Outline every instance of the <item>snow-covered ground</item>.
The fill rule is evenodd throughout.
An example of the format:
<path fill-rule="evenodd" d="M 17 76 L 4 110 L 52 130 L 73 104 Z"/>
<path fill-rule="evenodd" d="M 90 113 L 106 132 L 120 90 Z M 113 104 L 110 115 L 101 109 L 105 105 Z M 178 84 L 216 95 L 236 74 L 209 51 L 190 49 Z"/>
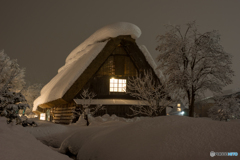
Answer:
<path fill-rule="evenodd" d="M 0 160 L 66 160 L 70 159 L 71 160 L 68 156 L 61 154 L 60 154 L 55 151 L 54 151 L 36 139 L 34 136 L 27 132 L 26 128 L 23 127 L 18 125 L 13 124 L 7 124 L 6 122 L 6 118 L 4 117 L 0 117 Z M 40 127 L 32 128 L 36 131 L 40 130 L 39 131 L 39 133 L 44 133 L 44 128 L 45 127 L 41 126 Z"/>
<path fill-rule="evenodd" d="M 28 127 L 24 128 L 20 126 L 11 125 L 7 125 L 4 118 L 0 117 L 0 160 L 20 159 L 29 160 L 42 159 L 46 160 L 51 159 L 69 159 L 68 157 L 57 152 L 72 154 L 76 155 L 77 159 L 86 160 L 176 160 L 187 160 L 224 159 L 239 159 L 239 156 L 235 157 L 210 157 L 210 151 L 221 152 L 236 152 L 240 153 L 240 120 L 234 120 L 227 122 L 214 121 L 208 118 L 194 118 L 179 116 L 165 116 L 153 118 L 137 118 L 128 120 L 114 116 L 111 117 L 106 115 L 103 118 L 99 117 L 95 118 L 91 125 L 87 127 L 81 122 L 70 125 L 60 125 L 42 121 L 37 121 L 40 127 Z M 45 145 L 41 144 L 42 141 Z M 38 139 L 37 141 L 34 137 Z M 47 147 L 47 145 L 52 147 Z"/>

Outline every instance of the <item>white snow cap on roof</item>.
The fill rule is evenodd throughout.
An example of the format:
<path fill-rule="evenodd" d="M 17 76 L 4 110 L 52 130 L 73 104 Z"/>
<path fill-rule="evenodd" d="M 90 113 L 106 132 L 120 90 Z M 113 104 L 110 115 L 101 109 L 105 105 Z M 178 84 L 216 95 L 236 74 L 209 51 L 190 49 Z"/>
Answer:
<path fill-rule="evenodd" d="M 140 28 L 135 25 L 131 23 L 125 22 L 116 22 L 118 23 L 111 24 L 104 27 L 98 30 L 94 33 L 87 39 L 81 44 L 72 51 L 69 55 L 66 60 L 66 64 L 69 63 L 77 57 L 83 56 L 80 54 L 79 53 L 83 50 L 88 46 L 93 44 L 97 42 L 103 41 L 109 38 L 116 37 L 120 35 L 131 35 L 132 38 L 135 39 L 140 37 L 141 33 L 141 32 Z"/>
<path fill-rule="evenodd" d="M 154 71 L 156 75 L 157 75 L 159 79 L 163 80 L 164 78 L 164 77 L 161 71 L 159 70 L 157 70 L 157 65 L 154 60 L 150 53 L 146 47 L 147 46 L 141 45 L 138 46 L 140 50 L 141 50 L 145 57 L 147 61 L 150 65 Z"/>
<path fill-rule="evenodd" d="M 126 22 L 118 22 L 104 27 L 98 30 L 86 40 L 72 51 L 67 58 L 65 65 L 58 70 L 58 74 L 47 84 L 43 88 L 41 91 L 41 95 L 34 101 L 33 111 L 36 111 L 38 105 L 40 105 L 63 97 L 63 96 L 71 86 L 96 57 L 100 51 L 104 48 L 107 43 L 109 38 L 113 38 L 122 35 L 131 35 L 131 37 L 135 39 L 141 36 L 141 32 L 140 28 L 133 24 Z"/>

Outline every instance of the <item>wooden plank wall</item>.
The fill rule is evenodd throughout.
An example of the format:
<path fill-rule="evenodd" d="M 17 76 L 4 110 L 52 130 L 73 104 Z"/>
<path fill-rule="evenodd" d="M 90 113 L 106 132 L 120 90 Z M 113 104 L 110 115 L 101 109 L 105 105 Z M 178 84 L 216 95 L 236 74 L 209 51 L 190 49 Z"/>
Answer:
<path fill-rule="evenodd" d="M 63 105 L 58 107 L 52 108 L 53 118 L 52 122 L 60 124 L 70 124 L 72 121 L 74 117 L 74 113 L 76 106 L 73 102 L 72 103 L 65 105 Z"/>

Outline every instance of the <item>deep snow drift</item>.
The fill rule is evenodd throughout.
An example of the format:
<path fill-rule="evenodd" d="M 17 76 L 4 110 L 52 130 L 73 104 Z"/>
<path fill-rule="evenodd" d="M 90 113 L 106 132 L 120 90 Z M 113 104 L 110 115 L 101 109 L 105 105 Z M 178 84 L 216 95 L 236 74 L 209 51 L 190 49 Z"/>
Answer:
<path fill-rule="evenodd" d="M 221 152 L 236 152 L 240 153 L 240 120 L 234 120 L 227 122 L 214 121 L 208 118 L 194 118 L 179 116 L 165 116 L 153 118 L 137 118 L 128 120 L 114 116 L 105 115 L 103 118 L 99 117 L 92 120 L 92 124 L 87 127 L 81 121 L 75 124 L 69 125 L 60 125 L 47 122 L 39 121 L 39 127 L 33 128 L 29 127 L 20 129 L 20 126 L 10 126 L 3 123 L 1 118 L 1 128 L 0 132 L 1 142 L 0 159 L 5 160 L 7 156 L 20 157 L 19 152 L 35 158 L 49 159 L 57 154 L 62 157 L 60 153 L 54 152 L 49 148 L 49 154 L 45 154 L 47 147 L 39 144 L 29 133 L 33 135 L 42 142 L 53 147 L 58 148 L 60 152 L 65 153 L 70 152 L 75 155 L 79 159 L 86 160 L 90 159 L 99 160 L 174 160 L 198 160 L 213 159 L 210 155 L 210 151 Z M 218 157 L 214 159 L 239 159 L 239 157 Z M 25 137 L 23 129 L 27 132 Z M 9 136 L 7 140 L 3 136 Z M 15 131 L 22 131 L 16 134 Z M 37 153 L 40 149 L 42 153 Z M 1 157 L 5 152 L 5 156 Z M 16 138 L 11 137 L 16 136 Z"/>
<path fill-rule="evenodd" d="M 47 146 L 43 144 L 34 137 L 34 136 L 27 132 L 25 128 L 21 126 L 13 124 L 14 123 L 8 124 L 6 122 L 6 118 L 4 117 L 0 117 L 0 160 L 66 160 L 71 159 L 67 156 L 62 154 L 57 153 L 57 152 L 52 150 Z M 34 128 L 31 129 L 33 129 L 37 132 L 39 131 L 38 130 L 42 133 L 44 129 L 43 128 L 45 127 L 38 127 Z"/>

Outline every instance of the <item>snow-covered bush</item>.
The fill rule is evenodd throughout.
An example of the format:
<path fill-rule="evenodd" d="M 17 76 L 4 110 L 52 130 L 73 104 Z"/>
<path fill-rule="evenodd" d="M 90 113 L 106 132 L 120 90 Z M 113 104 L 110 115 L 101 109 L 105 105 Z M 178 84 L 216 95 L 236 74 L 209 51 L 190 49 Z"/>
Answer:
<path fill-rule="evenodd" d="M 28 117 L 26 116 L 21 116 L 21 123 L 23 127 L 30 126 L 37 127 L 38 126 L 36 122 L 32 120 L 28 119 Z"/>
<path fill-rule="evenodd" d="M 237 96 L 239 95 L 235 94 L 232 94 L 234 95 L 226 96 L 216 96 L 214 99 L 215 103 L 213 107 L 210 108 L 208 112 L 208 116 L 212 118 L 214 120 L 220 120 L 220 121 L 224 120 L 226 121 L 231 119 L 240 118 L 240 103 L 239 105 L 240 100 Z"/>
<path fill-rule="evenodd" d="M 8 88 L 3 91 L 0 92 L 0 114 L 1 116 L 5 116 L 7 119 L 7 123 L 11 123 L 14 120 L 16 120 L 16 124 L 21 124 L 22 122 L 22 121 L 18 114 L 19 110 L 26 110 L 29 106 L 26 102 L 26 100 L 24 96 L 19 92 L 14 92 L 9 90 L 9 88 Z"/>
<path fill-rule="evenodd" d="M 24 121 L 23 121 L 19 115 L 19 110 L 23 110 L 23 116 L 25 111 L 29 106 L 27 103 L 27 101 L 21 91 L 24 88 L 25 84 L 24 75 L 25 77 L 25 69 L 20 68 L 20 67 L 17 62 L 17 60 L 12 60 L 3 52 L 5 51 L 0 51 L 0 114 L 1 116 L 5 116 L 7 119 L 7 123 L 11 123 L 15 119 L 17 124 L 22 124 L 22 126 Z"/>
<path fill-rule="evenodd" d="M 139 74 L 138 76 L 134 77 L 130 77 L 128 80 L 127 87 L 127 91 L 126 93 L 133 97 L 135 97 L 145 103 L 146 104 L 141 104 L 133 106 L 129 109 L 131 109 L 133 113 L 131 116 L 139 115 L 143 115 L 151 117 L 155 116 L 159 116 L 163 109 L 164 109 L 173 102 L 170 100 L 169 93 L 167 89 L 167 85 L 159 82 L 160 81 L 155 80 L 153 76 L 151 71 L 144 71 L 143 75 Z"/>
<path fill-rule="evenodd" d="M 92 99 L 97 95 L 94 92 L 90 91 L 88 90 L 90 89 L 84 89 L 81 93 L 80 95 L 82 99 L 83 99 L 85 103 L 79 108 L 78 107 L 78 111 L 75 111 L 75 114 L 79 116 L 81 116 L 79 117 L 86 120 L 86 125 L 88 126 L 90 124 L 89 119 L 90 116 L 94 116 L 97 111 L 102 109 L 104 108 L 103 106 L 99 104 L 100 105 L 96 105 L 96 107 L 91 107 L 90 108 L 91 104 Z"/>

